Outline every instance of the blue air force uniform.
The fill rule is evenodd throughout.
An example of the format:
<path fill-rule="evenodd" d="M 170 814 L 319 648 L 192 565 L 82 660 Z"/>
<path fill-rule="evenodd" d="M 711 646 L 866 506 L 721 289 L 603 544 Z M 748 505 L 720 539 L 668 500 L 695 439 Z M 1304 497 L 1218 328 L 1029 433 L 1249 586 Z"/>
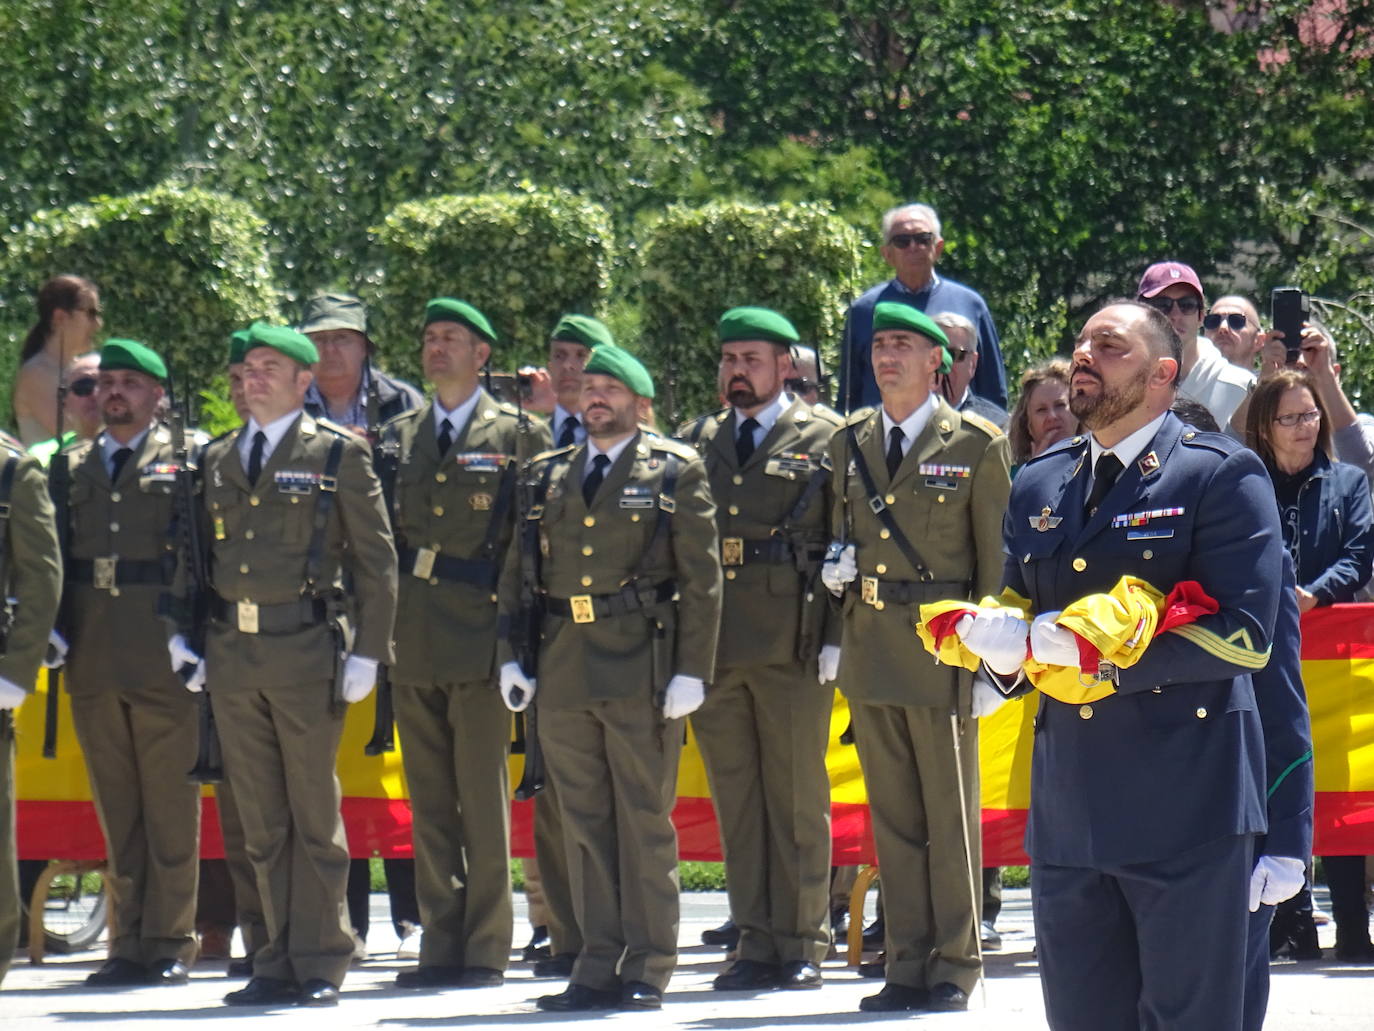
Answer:
<path fill-rule="evenodd" d="M 1092 517 L 1083 514 L 1091 476 L 1087 435 L 1027 463 L 1015 481 L 1004 526 L 1006 549 L 1005 584 L 1031 600 L 1034 613 L 1058 610 L 1086 595 L 1109 590 L 1124 573 L 1141 577 L 1166 594 L 1180 581 L 1197 580 L 1220 610 L 1158 637 L 1135 666 L 1120 670 L 1117 692 L 1090 704 L 1070 705 L 1042 696 L 1036 724 L 1027 851 L 1031 858 L 1035 918 L 1048 1020 L 1054 1029 L 1170 1028 L 1216 1030 L 1241 1027 L 1250 876 L 1257 836 L 1266 830 L 1266 753 L 1252 674 L 1268 663 L 1282 581 L 1283 549 L 1272 488 L 1259 458 L 1223 435 L 1196 432 L 1168 413 L 1142 451 L 1128 463 Z"/>

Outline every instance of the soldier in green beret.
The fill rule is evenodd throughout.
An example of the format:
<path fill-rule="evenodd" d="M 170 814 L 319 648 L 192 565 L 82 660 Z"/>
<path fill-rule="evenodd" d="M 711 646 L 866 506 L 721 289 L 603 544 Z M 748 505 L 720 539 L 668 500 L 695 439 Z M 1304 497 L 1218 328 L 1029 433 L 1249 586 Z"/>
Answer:
<path fill-rule="evenodd" d="M 16 439 L 0 431 L 0 609 L 0 622 L 8 632 L 0 636 L 0 983 L 5 977 L 17 947 L 21 913 L 17 867 L 13 713 L 31 693 L 56 614 L 61 590 L 62 568 L 52 506 L 41 465 L 27 454 Z M 10 598 L 22 598 L 22 604 L 11 607 Z"/>
<path fill-rule="evenodd" d="M 820 965 L 829 949 L 830 797 L 825 755 L 833 698 L 834 666 L 817 671 L 828 605 L 818 575 L 828 540 L 827 522 L 831 499 L 826 448 L 840 418 L 784 393 L 784 383 L 794 370 L 790 350 L 799 337 L 785 316 L 765 308 L 743 307 L 724 312 L 716 329 L 721 349 L 718 387 L 731 406 L 682 426 L 677 435 L 695 445 L 708 469 L 725 578 L 722 626 L 712 689 L 691 720 L 704 758 L 723 843 L 731 916 L 740 933 L 736 962 L 712 986 L 718 991 L 821 987 Z"/>
<path fill-rule="evenodd" d="M 970 715 L 971 675 L 933 661 L 913 634 L 921 603 L 955 597 L 979 598 L 998 591 L 1003 558 L 1001 527 L 1010 488 L 1008 441 L 996 426 L 972 412 L 956 412 L 932 386 L 948 339 L 931 318 L 905 303 L 881 302 L 875 307 L 872 364 L 883 404 L 852 414 L 830 443 L 834 495 L 831 556 L 821 571 L 827 587 L 843 600 L 841 650 L 835 658 L 840 684 L 850 701 L 856 743 L 865 778 L 879 863 L 884 872 L 882 905 L 886 931 L 886 986 L 860 1003 L 863 1011 L 962 1010 L 981 974 L 977 882 L 981 861 L 976 725 Z"/>
<path fill-rule="evenodd" d="M 582 403 L 588 441 L 537 456 L 525 477 L 532 501 L 519 548 L 511 548 L 501 586 L 501 609 L 508 625 L 517 625 L 522 574 L 532 577 L 545 609 L 538 644 L 538 676 L 518 665 L 509 639 L 502 642 L 501 690 L 509 707 L 518 711 L 538 692 L 541 741 L 561 808 L 582 943 L 566 991 L 538 999 L 541 1010 L 576 1011 L 612 1008 L 657 1009 L 676 962 L 678 919 L 677 844 L 671 817 L 683 730 L 680 720 L 700 706 L 711 673 L 719 621 L 721 580 L 712 505 L 704 467 L 692 448 L 640 430 L 654 392 L 653 381 L 639 360 L 613 344 L 596 347 L 584 369 Z"/>
<path fill-rule="evenodd" d="M 203 659 L 179 632 L 168 645 L 173 669 L 195 668 L 186 686 L 212 692 L 227 774 L 238 801 L 248 852 L 263 896 L 267 941 L 256 951 L 250 983 L 224 998 L 230 1005 L 334 1005 L 353 954 L 353 939 L 343 917 L 348 860 L 335 764 L 346 704 L 363 700 L 374 687 L 378 662 L 389 662 L 396 595 L 396 558 L 382 497 L 366 442 L 341 426 L 306 415 L 302 405 L 318 353 L 309 339 L 293 330 L 259 324 L 251 327 L 242 364 L 249 423 L 209 443 L 202 462 L 204 516 L 213 593 Z M 351 575 L 351 597 L 344 597 L 344 561 Z"/>
<path fill-rule="evenodd" d="M 477 987 L 503 984 L 513 931 L 509 854 L 509 792 L 507 756 L 511 719 L 495 687 L 496 588 L 515 522 L 515 491 L 520 466 L 550 443 L 548 428 L 491 397 L 478 383 L 497 337 L 484 315 L 468 303 L 442 297 L 427 304 L 420 359 L 434 395 L 428 404 L 395 417 L 382 428 L 382 450 L 387 462 L 392 520 L 400 562 L 399 602 L 395 633 L 397 659 L 390 672 L 413 816 L 417 892 L 424 931 L 417 967 L 400 971 L 396 985 L 407 988 Z"/>

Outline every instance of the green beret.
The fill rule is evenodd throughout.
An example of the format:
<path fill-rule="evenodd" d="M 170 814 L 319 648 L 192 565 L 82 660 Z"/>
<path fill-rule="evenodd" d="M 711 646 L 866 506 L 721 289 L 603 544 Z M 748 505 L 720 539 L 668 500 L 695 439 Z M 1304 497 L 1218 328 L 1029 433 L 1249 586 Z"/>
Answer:
<path fill-rule="evenodd" d="M 717 329 L 718 340 L 722 343 L 745 340 L 760 340 L 786 345 L 799 342 L 799 336 L 795 328 L 787 318 L 777 312 L 762 307 L 736 307 L 725 312 L 720 318 Z"/>
<path fill-rule="evenodd" d="M 167 370 L 164 362 L 155 352 L 140 342 L 124 339 L 112 338 L 107 340 L 101 348 L 99 367 L 100 371 L 130 370 L 143 373 L 161 382 L 166 380 Z"/>
<path fill-rule="evenodd" d="M 246 329 L 240 329 L 231 334 L 229 348 L 228 365 L 242 364 L 250 336 L 250 331 Z"/>
<path fill-rule="evenodd" d="M 497 344 L 497 338 L 488 320 L 478 309 L 463 301 L 452 298 L 443 297 L 433 299 L 426 304 L 424 322 L 426 327 L 433 323 L 443 321 L 455 322 L 466 326 L 490 344 Z"/>
<path fill-rule="evenodd" d="M 608 328 L 601 321 L 588 316 L 576 314 L 568 314 L 561 317 L 550 335 L 550 340 L 560 340 L 580 344 L 593 349 L 599 346 L 608 345 L 614 346 L 614 339 Z"/>
<path fill-rule="evenodd" d="M 261 322 L 256 322 L 248 329 L 248 338 L 244 347 L 244 355 L 259 347 L 268 347 L 303 365 L 311 365 L 319 361 L 318 352 L 313 342 L 305 335 L 288 327 L 271 326 Z"/>
<path fill-rule="evenodd" d="M 942 328 L 923 312 L 909 305 L 898 302 L 880 302 L 874 307 L 873 330 L 904 330 L 922 334 L 942 347 L 942 363 L 939 371 L 945 375 L 951 371 L 953 363 L 948 339 Z"/>
<path fill-rule="evenodd" d="M 608 344 L 594 348 L 583 370 L 584 374 L 602 374 L 611 376 L 621 381 L 637 395 L 651 399 L 655 398 L 655 390 L 652 378 L 642 363 L 629 352 L 613 344 Z"/>

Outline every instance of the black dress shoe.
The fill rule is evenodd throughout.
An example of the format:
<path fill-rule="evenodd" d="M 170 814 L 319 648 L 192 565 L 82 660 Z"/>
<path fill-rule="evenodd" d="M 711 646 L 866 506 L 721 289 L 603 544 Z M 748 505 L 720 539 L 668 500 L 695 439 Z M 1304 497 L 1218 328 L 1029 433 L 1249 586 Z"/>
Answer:
<path fill-rule="evenodd" d="M 570 978 L 575 964 L 576 955 L 572 953 L 561 953 L 550 958 L 538 960 L 533 964 L 532 972 L 533 978 Z"/>
<path fill-rule="evenodd" d="M 537 960 L 549 958 L 551 954 L 551 944 L 547 926 L 538 926 L 533 928 L 532 937 L 522 951 L 522 959 L 527 962 L 533 962 Z"/>
<path fill-rule="evenodd" d="M 779 987 L 785 989 L 817 989 L 822 987 L 823 983 L 822 973 L 816 964 L 808 961 L 790 961 L 783 965 L 778 982 Z"/>
<path fill-rule="evenodd" d="M 125 958 L 115 957 L 107 960 L 101 967 L 86 978 L 85 985 L 89 987 L 109 988 L 139 986 L 151 983 L 149 970 L 141 964 Z"/>
<path fill-rule="evenodd" d="M 395 982 L 397 987 L 411 989 L 430 989 L 461 986 L 465 970 L 460 966 L 437 965 L 425 965 L 403 970 L 398 973 Z"/>
<path fill-rule="evenodd" d="M 700 937 L 703 944 L 731 949 L 735 948 L 738 943 L 740 935 L 738 927 L 734 924 L 732 920 L 728 919 L 725 923 L 718 927 L 702 932 Z"/>
<path fill-rule="evenodd" d="M 885 953 L 880 953 L 874 961 L 861 962 L 858 969 L 861 977 L 873 979 L 881 979 L 886 977 L 886 968 Z"/>
<path fill-rule="evenodd" d="M 864 998 L 860 1003 L 860 1010 L 866 1012 L 895 1012 L 927 1009 L 931 994 L 925 990 L 893 983 L 889 983 L 876 995 Z"/>
<path fill-rule="evenodd" d="M 315 978 L 307 980 L 300 987 L 296 1004 L 303 1006 L 319 1007 L 336 1006 L 339 1000 L 339 992 L 337 987 L 324 979 Z"/>
<path fill-rule="evenodd" d="M 186 984 L 188 980 L 188 970 L 185 964 L 174 958 L 169 958 L 156 961 L 147 967 L 147 979 L 149 983 L 157 985 L 175 985 Z"/>
<path fill-rule="evenodd" d="M 849 924 L 849 908 L 845 906 L 832 908 L 830 920 L 832 936 L 832 942 L 840 942 L 847 938 Z"/>
<path fill-rule="evenodd" d="M 458 983 L 459 987 L 468 988 L 503 986 L 504 982 L 504 972 L 493 968 L 479 967 L 465 967 Z"/>
<path fill-rule="evenodd" d="M 883 918 L 880 914 L 870 925 L 863 930 L 862 939 L 863 946 L 867 949 L 881 948 L 885 943 L 885 923 Z"/>
<path fill-rule="evenodd" d="M 929 992 L 928 1009 L 935 1011 L 962 1011 L 968 1008 L 968 994 L 956 985 L 946 982 L 942 982 L 932 986 Z"/>
<path fill-rule="evenodd" d="M 232 960 L 228 963 L 226 970 L 226 978 L 251 978 L 253 974 L 253 957 L 249 955 L 240 959 Z"/>
<path fill-rule="evenodd" d="M 751 991 L 772 989 L 779 985 L 780 968 L 776 965 L 752 960 L 738 960 L 726 971 L 717 976 L 711 985 L 714 991 Z"/>
<path fill-rule="evenodd" d="M 556 1012 L 576 1012 L 611 1009 L 616 1007 L 621 999 L 617 991 L 594 989 L 584 985 L 572 983 L 563 992 L 553 995 L 546 995 L 536 999 L 536 1006 L 542 1010 Z"/>
<path fill-rule="evenodd" d="M 620 995 L 620 1008 L 631 1010 L 661 1010 L 663 996 L 661 991 L 646 983 L 635 981 L 623 984 Z"/>
<path fill-rule="evenodd" d="M 299 991 L 298 986 L 292 982 L 266 977 L 254 976 L 244 988 L 228 993 L 224 998 L 225 1003 L 232 1006 L 270 1006 L 297 1003 Z"/>
<path fill-rule="evenodd" d="M 1363 942 L 1343 942 L 1338 940 L 1335 947 L 1335 958 L 1341 962 L 1365 964 L 1374 963 L 1374 946 L 1367 941 Z"/>

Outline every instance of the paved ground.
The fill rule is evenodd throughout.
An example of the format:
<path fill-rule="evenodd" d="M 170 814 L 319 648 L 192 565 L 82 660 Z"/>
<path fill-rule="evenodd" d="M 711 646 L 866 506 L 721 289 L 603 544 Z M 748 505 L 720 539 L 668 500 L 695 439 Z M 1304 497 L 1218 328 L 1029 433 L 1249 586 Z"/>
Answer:
<path fill-rule="evenodd" d="M 52 959 L 38 968 L 19 959 L 0 992 L 0 1025 L 5 1031 L 82 1026 L 111 1031 L 171 1027 L 193 1021 L 232 1022 L 235 1028 L 280 1029 L 285 1023 L 334 1028 L 373 1027 L 402 1031 L 447 1027 L 497 1029 L 565 1023 L 577 1017 L 541 1013 L 532 1006 L 537 995 L 560 990 L 562 983 L 531 980 L 526 964 L 515 962 L 503 988 L 421 994 L 394 989 L 392 982 L 399 968 L 384 896 L 374 895 L 369 959 L 349 975 L 341 1005 L 335 1010 L 234 1011 L 220 1004 L 221 995 L 239 984 L 225 980 L 220 963 L 196 969 L 189 986 L 110 993 L 88 992 L 77 986 L 102 958 L 98 951 Z M 1009 889 L 999 924 L 1005 946 L 987 957 L 988 979 L 968 1014 L 886 1017 L 858 1013 L 858 1000 L 878 989 L 878 982 L 861 980 L 837 958 L 826 964 L 827 987 L 819 991 L 727 996 L 710 991 L 710 979 L 723 968 L 721 951 L 698 945 L 700 932 L 723 921 L 726 909 L 723 894 L 695 893 L 683 895 L 682 959 L 661 1014 L 608 1014 L 618 1025 L 708 1031 L 731 1029 L 811 1028 L 839 1024 L 872 1025 L 914 1020 L 931 1029 L 1020 1031 L 1045 1028 L 1030 926 L 1028 892 Z M 1374 1026 L 1374 969 L 1330 963 L 1276 965 L 1268 1028 L 1285 1031 L 1366 1031 Z M 524 944 L 523 901 L 517 913 L 517 938 Z M 1329 925 L 1321 929 L 1322 945 L 1331 947 L 1334 932 Z"/>

